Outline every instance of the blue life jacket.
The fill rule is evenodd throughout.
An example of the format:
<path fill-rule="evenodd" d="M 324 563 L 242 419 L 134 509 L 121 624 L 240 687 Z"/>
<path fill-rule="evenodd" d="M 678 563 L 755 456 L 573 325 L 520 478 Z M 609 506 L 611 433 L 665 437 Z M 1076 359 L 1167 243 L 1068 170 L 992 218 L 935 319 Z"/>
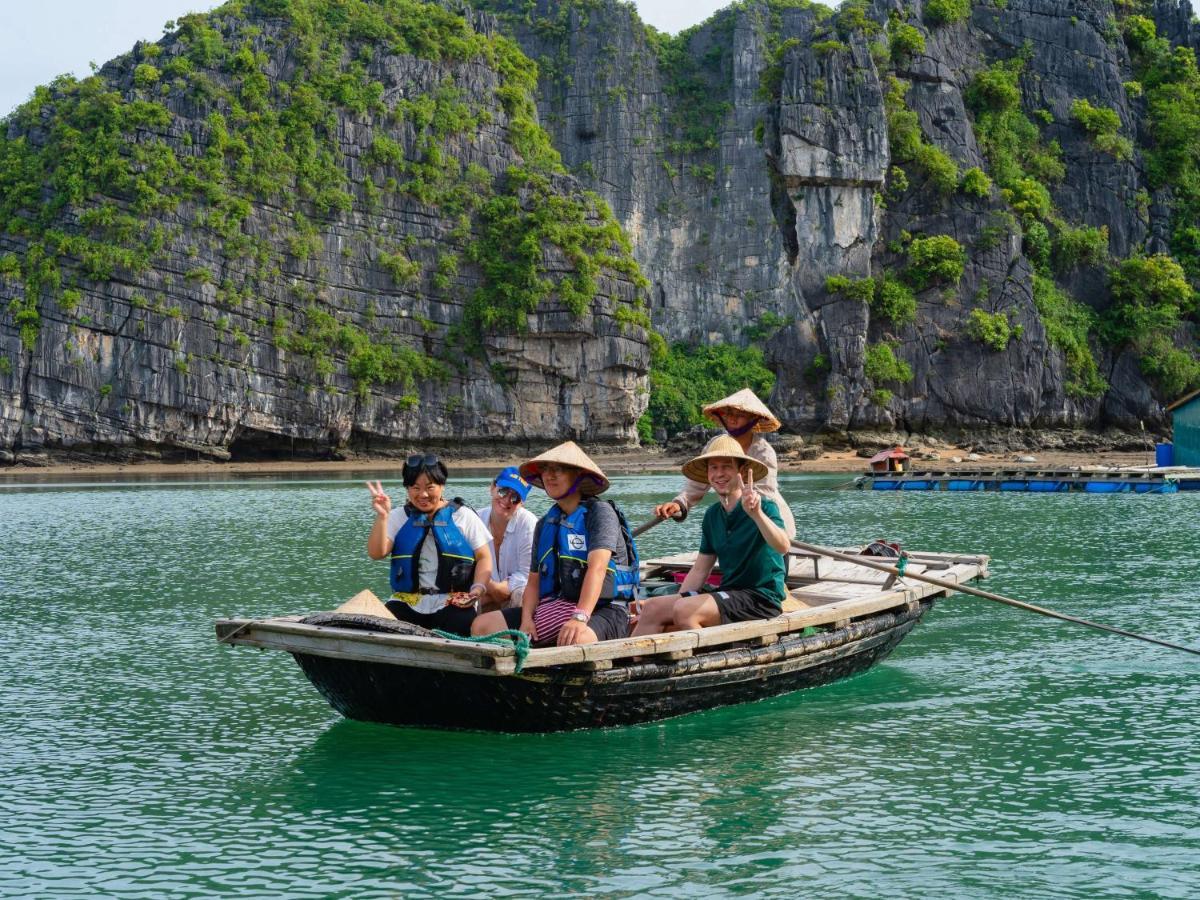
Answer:
<path fill-rule="evenodd" d="M 404 505 L 408 519 L 395 535 L 391 555 L 391 586 L 394 593 L 421 593 L 419 570 L 421 549 L 431 531 L 434 537 L 438 564 L 436 583 L 438 591 L 444 593 L 470 590 L 473 581 L 475 568 L 474 552 L 453 520 L 454 511 L 464 504 L 457 498 L 434 514 L 431 521 L 429 516 L 416 510 L 411 504 Z"/>
<path fill-rule="evenodd" d="M 565 514 L 556 503 L 543 518 L 537 550 L 540 598 L 559 596 L 572 602 L 578 602 L 587 566 L 588 544 L 586 517 L 597 502 L 608 503 L 617 514 L 625 546 L 627 564 L 618 563 L 619 554 L 614 552 L 609 562 L 598 602 L 611 601 L 626 603 L 635 598 L 640 578 L 638 552 L 626 519 L 618 507 L 610 501 L 593 498 L 582 502 L 571 515 Z"/>

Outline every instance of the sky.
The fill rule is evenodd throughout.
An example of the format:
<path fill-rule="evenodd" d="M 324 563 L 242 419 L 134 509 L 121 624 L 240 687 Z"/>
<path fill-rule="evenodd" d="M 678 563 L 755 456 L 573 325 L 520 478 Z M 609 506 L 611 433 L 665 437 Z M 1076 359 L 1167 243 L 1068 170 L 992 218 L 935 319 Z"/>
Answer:
<path fill-rule="evenodd" d="M 131 49 L 138 40 L 158 40 L 165 22 L 191 11 L 207 11 L 221 4 L 218 0 L 52 0 L 30 4 L 3 0 L 0 12 L 0 118 L 30 97 L 35 87 L 65 73 L 85 78 L 91 61 L 101 64 Z M 731 0 L 635 0 L 641 20 L 671 34 L 702 21 L 718 9 L 728 5 Z"/>

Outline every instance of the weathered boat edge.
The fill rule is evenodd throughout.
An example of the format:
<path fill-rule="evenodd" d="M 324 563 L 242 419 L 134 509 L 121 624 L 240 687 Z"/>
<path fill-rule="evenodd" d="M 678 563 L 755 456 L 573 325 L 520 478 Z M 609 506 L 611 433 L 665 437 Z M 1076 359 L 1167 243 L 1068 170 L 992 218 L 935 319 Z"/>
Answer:
<path fill-rule="evenodd" d="M 864 672 L 891 653 L 934 603 L 932 598 L 915 602 L 900 612 L 881 613 L 816 635 L 791 635 L 773 644 L 756 647 L 733 647 L 672 661 L 643 663 L 589 672 L 570 666 L 530 671 L 509 677 L 485 679 L 465 672 L 401 666 L 296 653 L 292 655 L 319 692 L 346 718 L 398 726 L 506 732 L 549 732 L 643 724 L 713 708 L 756 701 L 839 680 Z"/>
<path fill-rule="evenodd" d="M 331 706 L 347 717 L 390 725 L 510 732 L 545 732 L 646 723 L 715 707 L 753 701 L 827 683 L 862 672 L 888 655 L 939 598 L 953 591 L 952 586 L 987 576 L 989 556 L 968 554 L 909 553 L 909 572 L 937 574 L 937 584 L 890 575 L 844 560 L 817 571 L 817 558 L 794 559 L 789 575 L 793 599 L 803 606 L 774 618 L 579 645 L 530 650 L 521 668 L 513 645 L 472 643 L 420 634 L 397 633 L 394 621 L 292 616 L 221 620 L 215 623 L 219 642 L 288 651 Z M 692 564 L 686 555 L 643 563 L 644 569 L 668 571 Z"/>

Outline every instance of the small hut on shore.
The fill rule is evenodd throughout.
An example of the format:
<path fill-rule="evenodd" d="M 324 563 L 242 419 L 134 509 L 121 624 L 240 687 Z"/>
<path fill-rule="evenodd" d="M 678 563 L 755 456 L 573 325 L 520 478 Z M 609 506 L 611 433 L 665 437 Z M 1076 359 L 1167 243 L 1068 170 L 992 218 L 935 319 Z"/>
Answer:
<path fill-rule="evenodd" d="M 1173 463 L 1178 466 L 1200 466 L 1200 389 L 1181 398 L 1166 408 L 1173 415 Z"/>
<path fill-rule="evenodd" d="M 882 451 L 869 459 L 869 470 L 874 473 L 903 473 L 907 468 L 907 462 L 911 459 L 901 446 Z"/>

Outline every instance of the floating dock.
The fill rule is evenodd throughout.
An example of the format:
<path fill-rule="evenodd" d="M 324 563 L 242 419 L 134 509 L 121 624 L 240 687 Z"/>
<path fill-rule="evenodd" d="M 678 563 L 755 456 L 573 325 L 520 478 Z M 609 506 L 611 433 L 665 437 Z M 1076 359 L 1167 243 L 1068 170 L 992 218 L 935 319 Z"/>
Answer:
<path fill-rule="evenodd" d="M 1178 467 L 1097 468 L 1038 468 L 1026 466 L 1022 467 L 938 468 L 916 468 L 910 471 L 869 472 L 856 479 L 857 486 L 863 489 L 897 491 L 952 491 L 956 492 L 991 491 L 1049 493 L 1078 492 L 1109 494 L 1116 493 L 1156 494 L 1183 491 L 1200 491 L 1200 468 Z"/>

